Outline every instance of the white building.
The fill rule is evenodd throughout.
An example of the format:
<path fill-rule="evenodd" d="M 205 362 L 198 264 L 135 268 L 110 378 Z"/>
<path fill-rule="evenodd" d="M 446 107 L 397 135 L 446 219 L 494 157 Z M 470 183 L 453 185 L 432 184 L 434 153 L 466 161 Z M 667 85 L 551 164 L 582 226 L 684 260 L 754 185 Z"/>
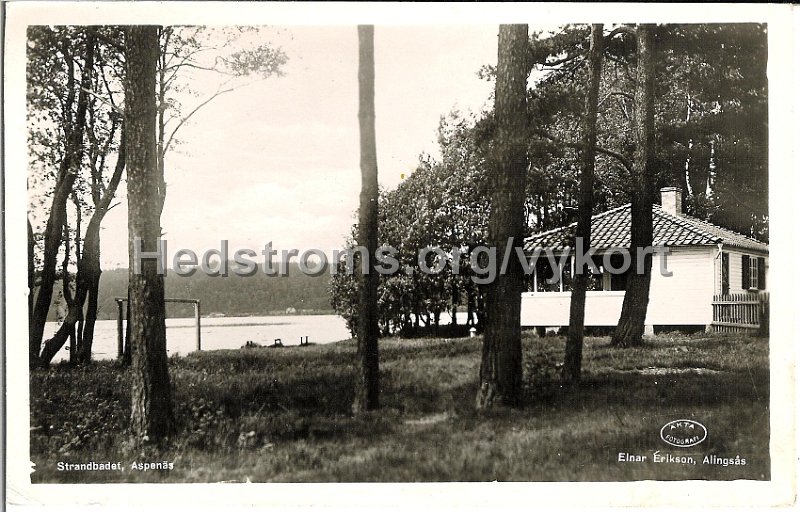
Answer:
<path fill-rule="evenodd" d="M 663 188 L 661 192 L 662 206 L 653 205 L 654 245 L 669 248 L 665 269 L 672 275 L 662 275 L 660 256 L 654 254 L 650 296 L 646 321 L 647 333 L 660 326 L 703 326 L 708 329 L 715 320 L 712 302 L 724 300 L 749 300 L 768 289 L 769 261 L 768 245 L 743 235 L 682 213 L 680 191 L 676 188 Z M 607 267 L 620 268 L 623 264 L 622 250 L 630 247 L 631 208 L 629 204 L 591 217 L 591 245 L 598 250 L 593 260 L 601 273 L 592 276 L 586 298 L 585 326 L 614 326 L 618 322 L 624 295 L 626 274 L 611 273 Z M 569 325 L 570 288 L 574 266 L 574 237 L 576 224 L 566 227 L 541 233 L 526 240 L 525 249 L 529 257 L 537 250 L 551 249 L 561 262 L 561 255 L 571 254 L 560 267 L 562 278 L 558 283 L 547 282 L 554 274 L 546 257 L 539 257 L 534 274 L 528 277 L 528 292 L 522 293 L 522 326 L 556 327 Z M 749 294 L 732 298 L 731 294 Z M 636 271 L 633 263 L 630 271 Z"/>

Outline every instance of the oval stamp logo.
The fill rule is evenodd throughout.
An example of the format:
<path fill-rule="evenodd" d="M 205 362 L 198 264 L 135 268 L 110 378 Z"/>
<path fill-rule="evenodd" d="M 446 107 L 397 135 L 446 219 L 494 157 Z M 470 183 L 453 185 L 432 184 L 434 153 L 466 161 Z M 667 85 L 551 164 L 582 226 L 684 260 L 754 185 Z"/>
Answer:
<path fill-rule="evenodd" d="M 663 441 L 670 445 L 678 447 L 690 447 L 698 445 L 706 439 L 708 434 L 706 427 L 697 421 L 685 419 L 671 421 L 663 426 L 660 432 L 660 436 Z"/>

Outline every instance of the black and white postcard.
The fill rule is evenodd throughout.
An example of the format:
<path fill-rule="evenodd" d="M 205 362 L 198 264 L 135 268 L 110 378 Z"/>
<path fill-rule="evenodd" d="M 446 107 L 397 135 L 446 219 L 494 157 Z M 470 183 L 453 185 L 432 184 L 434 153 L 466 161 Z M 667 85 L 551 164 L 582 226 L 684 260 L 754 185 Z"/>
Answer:
<path fill-rule="evenodd" d="M 700 4 L 487 4 L 188 2 L 5 2 L 4 13 L 3 179 L 6 503 L 11 506 L 205 507 L 490 509 L 533 506 L 782 506 L 795 501 L 795 280 L 791 256 L 796 248 L 795 12 L 791 6 Z"/>

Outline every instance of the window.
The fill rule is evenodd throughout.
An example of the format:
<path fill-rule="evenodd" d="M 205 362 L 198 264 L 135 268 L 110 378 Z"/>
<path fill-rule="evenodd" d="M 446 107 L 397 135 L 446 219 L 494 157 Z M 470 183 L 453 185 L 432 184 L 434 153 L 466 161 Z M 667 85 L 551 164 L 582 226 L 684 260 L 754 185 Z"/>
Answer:
<path fill-rule="evenodd" d="M 758 266 L 759 258 L 749 258 L 749 262 L 750 270 L 749 269 L 750 278 L 749 289 L 759 289 L 759 271 Z"/>
<path fill-rule="evenodd" d="M 741 269 L 742 279 L 742 289 L 749 290 L 764 290 L 766 287 L 766 262 L 764 257 L 753 257 L 746 255 L 742 255 L 742 265 Z"/>

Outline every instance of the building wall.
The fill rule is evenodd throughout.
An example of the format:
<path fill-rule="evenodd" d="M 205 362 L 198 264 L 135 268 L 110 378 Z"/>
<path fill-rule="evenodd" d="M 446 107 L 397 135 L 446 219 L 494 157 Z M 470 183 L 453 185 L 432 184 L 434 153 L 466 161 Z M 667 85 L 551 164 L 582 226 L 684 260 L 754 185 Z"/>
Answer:
<path fill-rule="evenodd" d="M 522 297 L 521 316 L 521 322 L 523 326 L 567 326 L 569 322 L 569 315 L 571 292 L 541 292 L 537 293 L 524 293 Z M 624 296 L 624 291 L 587 291 L 587 295 L 584 325 L 589 326 L 611 326 L 616 325 L 619 317 Z"/>
<path fill-rule="evenodd" d="M 658 258 L 654 259 L 650 298 L 646 323 L 650 325 L 709 325 L 713 318 L 712 301 L 715 290 L 715 283 L 718 278 L 715 264 L 718 247 L 705 247 L 675 248 L 667 258 L 667 270 L 673 273 L 671 277 L 660 275 Z"/>
<path fill-rule="evenodd" d="M 754 258 L 761 257 L 765 258 L 765 280 L 766 282 L 765 291 L 769 291 L 769 258 L 761 254 L 757 254 L 734 249 L 723 248 L 723 250 L 730 254 L 730 294 L 737 294 L 746 293 L 750 290 L 742 288 L 742 256 L 747 255 Z M 721 293 L 721 271 L 720 274 L 720 284 L 715 293 Z"/>
<path fill-rule="evenodd" d="M 654 257 L 650 298 L 646 323 L 650 325 L 709 325 L 713 316 L 711 302 L 714 294 L 717 277 L 715 258 L 718 252 L 717 247 L 674 248 L 667 257 L 666 267 L 672 276 L 662 276 L 660 270 L 660 257 Z M 570 292 L 556 293 L 524 293 L 522 297 L 522 326 L 563 326 L 569 323 Z M 625 292 L 615 291 L 587 292 L 586 317 L 585 326 L 612 326 L 617 324 Z"/>

